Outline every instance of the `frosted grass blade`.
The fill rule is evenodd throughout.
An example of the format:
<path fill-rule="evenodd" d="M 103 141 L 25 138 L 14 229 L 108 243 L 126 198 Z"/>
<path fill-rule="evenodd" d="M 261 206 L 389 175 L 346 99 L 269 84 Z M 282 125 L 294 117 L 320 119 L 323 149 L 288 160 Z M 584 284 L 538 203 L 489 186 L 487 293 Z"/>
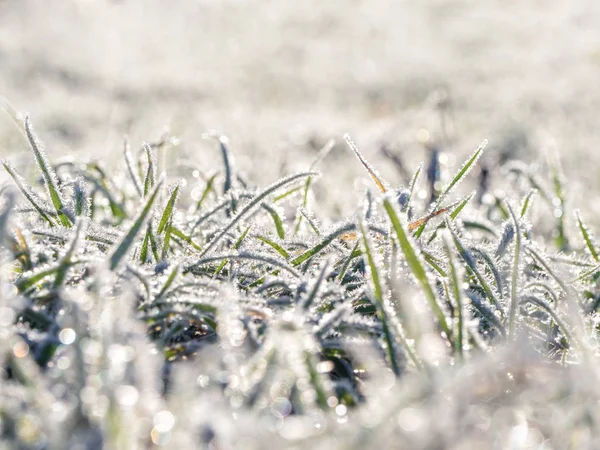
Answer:
<path fill-rule="evenodd" d="M 31 124 L 29 115 L 25 115 L 25 128 L 28 140 L 43 178 L 50 197 L 59 219 L 63 226 L 68 227 L 72 225 L 68 217 L 63 213 L 64 203 L 61 193 L 58 187 L 58 183 L 56 175 L 46 156 L 42 145 L 37 138 Z"/>
<path fill-rule="evenodd" d="M 419 252 L 411 241 L 406 225 L 402 223 L 391 202 L 389 197 L 385 197 L 383 203 L 384 207 L 389 217 L 398 240 L 401 249 L 404 254 L 409 267 L 420 286 L 442 330 L 446 335 L 447 339 L 451 337 L 451 332 L 447 322 L 446 317 L 439 303 L 434 290 L 430 283 L 427 273 L 425 269 Z"/>
<path fill-rule="evenodd" d="M 204 250 L 198 257 L 201 258 L 210 252 L 231 229 L 255 207 L 265 198 L 279 189 L 292 183 L 299 179 L 309 176 L 316 176 L 318 172 L 305 172 L 292 175 L 282 179 L 274 183 L 259 193 L 249 202 L 244 207 L 238 214 L 234 216 L 226 226 L 222 228 L 220 232 L 208 243 Z"/>
<path fill-rule="evenodd" d="M 121 262 L 123 258 L 131 248 L 136 238 L 149 215 L 155 200 L 162 185 L 162 180 L 160 180 L 148 198 L 144 206 L 127 232 L 111 253 L 109 257 L 109 267 L 113 272 Z"/>
<path fill-rule="evenodd" d="M 175 205 L 177 201 L 179 193 L 180 187 L 180 183 L 177 183 L 173 189 L 172 189 L 170 197 L 164 210 L 158 225 L 157 232 L 158 235 L 162 234 L 165 230 L 168 224 L 171 220 L 173 215 Z"/>

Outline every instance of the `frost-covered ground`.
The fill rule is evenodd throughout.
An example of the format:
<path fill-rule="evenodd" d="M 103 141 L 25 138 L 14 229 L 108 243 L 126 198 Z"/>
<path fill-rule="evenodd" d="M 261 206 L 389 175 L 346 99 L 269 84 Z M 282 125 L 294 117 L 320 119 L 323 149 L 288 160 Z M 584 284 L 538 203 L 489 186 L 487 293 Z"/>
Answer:
<path fill-rule="evenodd" d="M 341 448 L 599 448 L 600 439 L 599 254 L 592 231 L 600 229 L 597 213 L 600 168 L 597 162 L 600 58 L 600 3 L 593 1 L 341 1 L 179 0 L 100 1 L 0 0 L 0 93 L 20 112 L 32 113 L 27 123 L 0 111 L 0 403 L 0 449 L 119 448 Z M 348 131 L 380 175 L 368 174 L 342 136 Z M 336 146 L 317 166 L 320 177 L 304 173 L 332 137 Z M 46 145 L 48 159 L 37 151 L 32 125 Z M 406 188 L 421 161 L 426 162 L 414 187 Z M 230 140 L 215 140 L 210 128 L 226 134 Z M 131 148 L 126 158 L 122 152 L 125 133 Z M 490 141 L 485 151 L 475 150 L 486 137 Z"/>

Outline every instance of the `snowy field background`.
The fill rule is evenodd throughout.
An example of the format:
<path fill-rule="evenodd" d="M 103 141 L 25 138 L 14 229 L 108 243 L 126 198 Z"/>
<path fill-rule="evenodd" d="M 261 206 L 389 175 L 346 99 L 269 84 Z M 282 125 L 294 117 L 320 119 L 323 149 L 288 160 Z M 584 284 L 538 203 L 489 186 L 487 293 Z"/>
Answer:
<path fill-rule="evenodd" d="M 516 151 L 521 158 L 534 159 L 548 149 L 559 152 L 576 193 L 599 188 L 599 167 L 588 162 L 596 155 L 600 132 L 597 119 L 600 105 L 600 4 L 592 0 L 554 1 L 432 1 L 345 0 L 292 2 L 243 0 L 207 1 L 182 0 L 174 4 L 158 0 L 136 1 L 73 0 L 60 2 L 0 0 L 0 90 L 20 111 L 30 112 L 52 155 L 83 153 L 98 156 L 120 150 L 124 133 L 135 143 L 158 138 L 166 126 L 181 139 L 181 148 L 195 160 L 210 165 L 211 146 L 198 138 L 208 129 L 217 129 L 228 135 L 238 156 L 237 163 L 252 179 L 270 182 L 282 173 L 308 165 L 317 150 L 330 138 L 340 139 L 344 132 L 350 132 L 368 157 L 378 163 L 380 141 L 403 154 L 410 172 L 426 155 L 415 137 L 422 127 L 438 140 L 442 133 L 436 105 L 441 97 L 450 101 L 449 142 L 443 142 L 442 150 L 462 158 L 488 137 L 491 149 Z M 340 145 L 327 168 L 345 194 L 360 169 L 349 161 L 347 150 Z M 0 121 L 0 140 L 9 153 L 20 153 L 24 147 L 7 117 Z M 377 164 L 390 180 L 401 181 L 389 164 Z M 331 195 L 329 200 L 343 205 L 345 195 Z"/>

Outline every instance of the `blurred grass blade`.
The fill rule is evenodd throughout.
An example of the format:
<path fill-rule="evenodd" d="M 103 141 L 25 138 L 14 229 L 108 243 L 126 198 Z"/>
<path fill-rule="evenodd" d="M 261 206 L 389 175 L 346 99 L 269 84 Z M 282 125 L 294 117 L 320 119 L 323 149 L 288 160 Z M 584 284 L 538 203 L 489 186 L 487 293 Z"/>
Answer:
<path fill-rule="evenodd" d="M 66 251 L 59 262 L 59 266 L 56 275 L 54 283 L 54 288 L 57 288 L 63 284 L 68 270 L 72 264 L 72 259 L 74 254 L 78 248 L 81 239 L 85 232 L 85 228 L 87 224 L 87 219 L 79 217 L 76 221 L 75 225 L 75 229 L 71 238 L 71 240 L 67 245 Z"/>
<path fill-rule="evenodd" d="M 144 197 L 146 197 L 153 188 L 156 183 L 156 179 L 157 175 L 156 170 L 156 158 L 150 146 L 144 142 L 143 147 L 147 157 L 147 169 L 145 178 L 144 183 Z"/>
<path fill-rule="evenodd" d="M 109 268 L 113 271 L 117 268 L 124 256 L 125 256 L 132 246 L 151 210 L 155 200 L 162 185 L 162 179 L 156 186 L 150 195 L 142 209 L 129 229 L 111 253 L 109 257 Z"/>
<path fill-rule="evenodd" d="M 523 198 L 522 205 L 520 215 L 521 218 L 524 218 L 531 205 L 532 202 L 535 195 L 538 191 L 537 189 L 533 188 L 528 193 L 524 199 Z"/>
<path fill-rule="evenodd" d="M 157 300 L 163 297 L 167 292 L 173 283 L 174 281 L 180 273 L 180 266 L 176 265 L 171 271 L 165 283 L 157 295 L 156 294 L 155 300 Z"/>
<path fill-rule="evenodd" d="M 31 124 L 29 115 L 25 115 L 25 128 L 28 140 L 43 178 L 50 197 L 59 219 L 63 226 L 68 227 L 72 225 L 70 219 L 63 213 L 64 203 L 61 193 L 58 187 L 58 183 L 56 175 L 46 156 L 42 145 L 37 138 Z"/>

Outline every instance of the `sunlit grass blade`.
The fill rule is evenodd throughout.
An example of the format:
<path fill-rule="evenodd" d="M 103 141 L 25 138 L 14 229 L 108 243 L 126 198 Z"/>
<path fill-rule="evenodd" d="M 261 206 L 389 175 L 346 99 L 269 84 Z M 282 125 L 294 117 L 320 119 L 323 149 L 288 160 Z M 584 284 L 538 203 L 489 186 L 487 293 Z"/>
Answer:
<path fill-rule="evenodd" d="M 180 183 L 177 183 L 172 190 L 169 199 L 161 217 L 159 223 L 157 230 L 157 234 L 162 234 L 165 230 L 168 224 L 172 219 L 173 214 L 176 202 L 178 198 L 180 187 Z"/>
<path fill-rule="evenodd" d="M 366 160 L 362 155 L 354 142 L 351 138 L 349 134 L 344 135 L 344 139 L 349 147 L 353 151 L 376 185 L 382 193 L 387 192 L 387 183 L 384 182 L 381 177 L 377 172 Z"/>
<path fill-rule="evenodd" d="M 319 173 L 313 172 L 305 172 L 292 175 L 282 179 L 274 183 L 262 191 L 246 204 L 239 213 L 232 218 L 228 224 L 223 227 L 219 233 L 208 243 L 204 250 L 198 257 L 201 258 L 211 251 L 230 230 L 256 206 L 267 197 L 275 192 L 279 189 L 292 183 L 299 179 L 309 176 L 315 176 Z"/>
<path fill-rule="evenodd" d="M 385 197 L 383 203 L 384 207 L 389 217 L 402 251 L 406 259 L 407 264 L 421 288 L 436 319 L 447 338 L 451 338 L 451 332 L 447 322 L 445 314 L 438 302 L 435 292 L 430 282 L 421 258 L 420 253 L 411 240 L 407 227 L 402 223 L 391 202 L 389 197 Z"/>
<path fill-rule="evenodd" d="M 42 145 L 37 138 L 31 124 L 29 115 L 25 115 L 25 128 L 28 140 L 43 178 L 51 200 L 60 221 L 63 226 L 68 227 L 72 225 L 70 219 L 63 213 L 64 203 L 61 193 L 59 189 L 56 175 L 46 156 Z"/>
<path fill-rule="evenodd" d="M 581 218 L 579 210 L 575 212 L 575 213 L 579 230 L 580 230 L 588 251 L 595 261 L 600 262 L 600 257 L 599 259 L 598 253 L 593 242 L 593 237 L 591 233 L 586 225 Z"/>
<path fill-rule="evenodd" d="M 144 206 L 136 218 L 134 222 L 111 253 L 109 257 L 109 268 L 114 271 L 131 248 L 136 238 L 149 215 L 162 184 L 162 180 L 161 179 L 150 194 Z"/>

